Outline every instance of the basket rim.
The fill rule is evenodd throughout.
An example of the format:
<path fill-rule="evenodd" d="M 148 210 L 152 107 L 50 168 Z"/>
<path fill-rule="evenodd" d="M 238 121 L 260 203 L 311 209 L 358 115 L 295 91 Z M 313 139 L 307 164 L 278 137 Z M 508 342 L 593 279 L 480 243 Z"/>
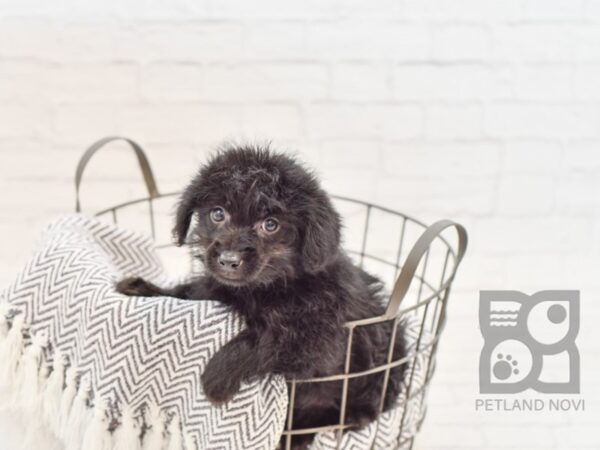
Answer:
<path fill-rule="evenodd" d="M 412 216 L 377 203 L 372 203 L 365 200 L 350 197 L 336 194 L 328 195 L 333 199 L 358 204 L 373 209 L 398 216 L 405 220 L 413 223 L 424 228 L 429 227 L 426 223 Z M 170 191 L 165 193 L 161 193 L 151 196 L 141 197 L 116 204 L 102 209 L 93 213 L 94 216 L 99 216 L 111 213 L 123 208 L 129 206 L 146 202 L 150 202 L 164 198 L 173 197 L 180 195 L 182 191 Z M 456 257 L 456 252 L 454 248 L 443 235 L 436 237 L 443 242 L 454 257 Z"/>

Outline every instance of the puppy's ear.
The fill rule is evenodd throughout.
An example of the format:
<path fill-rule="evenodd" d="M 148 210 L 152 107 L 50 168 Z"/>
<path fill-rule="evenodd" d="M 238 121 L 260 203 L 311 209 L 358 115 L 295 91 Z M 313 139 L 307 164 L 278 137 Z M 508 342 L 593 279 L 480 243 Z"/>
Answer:
<path fill-rule="evenodd" d="M 314 273 L 319 271 L 331 261 L 337 255 L 340 242 L 340 220 L 339 216 L 332 206 L 330 201 L 324 193 L 320 193 L 314 200 L 308 211 L 302 249 L 303 267 L 309 273 Z"/>
<path fill-rule="evenodd" d="M 186 189 L 181 196 L 177 209 L 175 223 L 172 233 L 175 241 L 178 246 L 182 246 L 185 242 L 193 213 L 194 213 L 194 196 L 190 189 Z"/>

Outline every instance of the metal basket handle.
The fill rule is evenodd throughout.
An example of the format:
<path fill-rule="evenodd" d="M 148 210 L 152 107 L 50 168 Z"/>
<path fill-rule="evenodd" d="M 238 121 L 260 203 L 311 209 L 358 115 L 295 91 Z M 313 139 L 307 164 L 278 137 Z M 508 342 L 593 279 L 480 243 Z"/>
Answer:
<path fill-rule="evenodd" d="M 81 211 L 79 191 L 83 173 L 89 161 L 95 153 L 110 142 L 121 140 L 127 142 L 135 152 L 145 183 L 148 194 L 150 198 L 155 198 L 159 196 L 159 192 L 157 186 L 150 164 L 146 155 L 141 146 L 131 139 L 116 136 L 118 137 L 106 137 L 95 142 L 85 151 L 78 164 L 76 169 L 75 180 L 76 204 L 76 213 Z"/>
<path fill-rule="evenodd" d="M 464 256 L 467 247 L 468 239 L 466 229 L 461 225 L 449 220 L 440 220 L 427 228 L 415 243 L 410 252 L 395 283 L 388 305 L 385 315 L 390 318 L 395 317 L 401 303 L 409 289 L 417 269 L 421 260 L 427 251 L 434 239 L 440 236 L 441 232 L 450 227 L 455 227 L 458 235 L 458 247 L 454 267 L 447 281 L 452 281 L 459 265 Z"/>

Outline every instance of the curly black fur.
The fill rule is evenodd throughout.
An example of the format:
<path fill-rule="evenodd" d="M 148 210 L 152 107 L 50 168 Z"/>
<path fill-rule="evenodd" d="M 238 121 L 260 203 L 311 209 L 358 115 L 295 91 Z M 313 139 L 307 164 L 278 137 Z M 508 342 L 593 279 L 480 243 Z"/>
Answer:
<path fill-rule="evenodd" d="M 214 403 L 226 402 L 239 390 L 241 382 L 272 374 L 279 374 L 298 379 L 343 373 L 348 329 L 343 326 L 346 321 L 378 316 L 384 313 L 381 282 L 353 264 L 340 246 L 340 217 L 313 175 L 289 156 L 271 151 L 267 148 L 231 147 L 219 152 L 202 168 L 182 194 L 176 216 L 174 234 L 180 246 L 189 240 L 203 250 L 204 273 L 192 282 L 169 289 L 160 288 L 139 278 L 125 279 L 117 285 L 118 290 L 129 295 L 169 295 L 187 299 L 216 299 L 228 305 L 245 319 L 247 328 L 220 350 L 209 362 L 201 378 L 205 394 Z M 339 424 L 342 381 L 331 382 L 297 384 L 293 429 Z M 364 371 L 386 362 L 393 323 L 388 322 L 355 328 L 350 367 L 351 372 Z M 345 422 L 360 428 L 378 416 L 384 374 L 378 373 L 350 380 Z M 391 373 L 384 401 L 384 410 L 391 408 L 399 392 L 403 369 L 397 366 Z M 402 334 L 398 330 L 393 358 L 397 360 L 406 355 Z M 311 441 L 313 434 L 294 437 L 294 447 L 299 448 Z M 274 231 L 264 224 L 266 219 L 270 219 L 278 225 Z M 193 214 L 197 214 L 197 225 L 189 232 Z M 233 255 L 232 259 L 223 260 L 223 255 Z"/>

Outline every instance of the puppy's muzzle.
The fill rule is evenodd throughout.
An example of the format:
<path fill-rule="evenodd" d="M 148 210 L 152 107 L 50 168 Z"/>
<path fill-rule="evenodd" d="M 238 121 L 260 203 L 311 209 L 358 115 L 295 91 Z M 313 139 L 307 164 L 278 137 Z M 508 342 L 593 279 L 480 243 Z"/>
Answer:
<path fill-rule="evenodd" d="M 224 269 L 230 271 L 235 271 L 243 264 L 242 256 L 240 252 L 232 251 L 224 251 L 218 256 L 218 261 L 220 265 Z"/>

